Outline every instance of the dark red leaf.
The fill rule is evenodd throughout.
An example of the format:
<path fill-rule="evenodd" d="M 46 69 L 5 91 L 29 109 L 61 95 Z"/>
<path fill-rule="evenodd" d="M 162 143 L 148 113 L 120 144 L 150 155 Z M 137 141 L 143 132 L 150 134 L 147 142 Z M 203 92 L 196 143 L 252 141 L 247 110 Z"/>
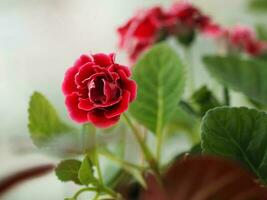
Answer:
<path fill-rule="evenodd" d="M 247 171 L 235 163 L 220 158 L 201 156 L 196 157 L 191 157 L 175 162 L 167 171 L 163 178 L 162 187 L 151 174 L 147 178 L 148 189 L 142 192 L 141 197 L 142 200 L 267 200 L 267 190 L 257 182 L 255 177 Z"/>

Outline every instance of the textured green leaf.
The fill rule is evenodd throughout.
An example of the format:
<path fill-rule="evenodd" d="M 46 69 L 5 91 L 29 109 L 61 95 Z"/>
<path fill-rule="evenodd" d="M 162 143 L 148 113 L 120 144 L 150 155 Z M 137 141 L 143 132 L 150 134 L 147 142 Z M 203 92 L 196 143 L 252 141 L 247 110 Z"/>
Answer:
<path fill-rule="evenodd" d="M 86 156 L 83 161 L 80 168 L 78 173 L 78 177 L 81 183 L 85 185 L 87 185 L 91 183 L 95 183 L 96 181 L 95 177 L 94 176 L 94 172 L 92 163 L 88 156 Z"/>
<path fill-rule="evenodd" d="M 267 114 L 256 110 L 243 107 L 239 108 L 221 107 L 210 110 L 204 118 L 202 124 L 202 146 L 203 152 L 222 156 L 239 161 L 253 171 L 263 182 L 267 183 Z"/>
<path fill-rule="evenodd" d="M 225 57 L 219 56 L 208 56 L 203 58 L 207 68 L 211 75 L 224 85 L 235 90 L 243 93 L 253 100 L 257 101 L 266 105 L 267 103 L 267 61 L 260 59 L 247 58 L 243 58 L 235 56 L 229 56 Z"/>
<path fill-rule="evenodd" d="M 59 180 L 64 181 L 62 182 L 67 182 L 71 181 L 76 183 L 77 184 L 81 184 L 81 183 L 78 177 L 78 173 L 80 169 L 82 164 L 80 161 L 72 159 L 68 160 L 65 160 L 60 163 L 59 164 L 56 169 L 56 174 Z"/>
<path fill-rule="evenodd" d="M 38 92 L 34 92 L 34 93 L 31 97 L 28 110 L 29 114 L 29 122 L 28 126 L 31 136 L 32 139 L 35 145 L 39 147 L 42 147 L 49 142 L 56 136 L 58 136 L 65 133 L 69 133 L 74 130 L 73 129 L 61 121 L 55 109 L 50 103 L 42 94 Z"/>
<path fill-rule="evenodd" d="M 173 49 L 164 43 L 156 45 L 140 59 L 133 68 L 133 79 L 138 83 L 138 93 L 136 101 L 131 105 L 130 110 L 131 114 L 141 123 L 153 132 L 161 131 L 172 116 L 183 92 L 185 79 L 184 74 L 184 67 L 179 57 Z"/>

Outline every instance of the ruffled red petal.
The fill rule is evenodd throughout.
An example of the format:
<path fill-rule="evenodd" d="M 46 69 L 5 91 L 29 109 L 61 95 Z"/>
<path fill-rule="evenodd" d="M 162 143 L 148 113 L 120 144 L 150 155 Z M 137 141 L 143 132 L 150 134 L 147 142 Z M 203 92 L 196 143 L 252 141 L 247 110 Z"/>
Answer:
<path fill-rule="evenodd" d="M 87 81 L 90 77 L 92 75 L 95 73 L 95 65 L 92 63 L 89 63 L 85 64 L 80 68 L 75 77 L 75 84 L 80 87 L 85 87 L 87 85 Z"/>
<path fill-rule="evenodd" d="M 112 107 L 111 108 L 110 110 L 106 110 L 104 113 L 104 114 L 108 119 L 113 118 L 120 115 L 121 113 L 125 112 L 128 108 L 130 100 L 130 96 L 131 96 L 130 92 L 126 91 L 123 92 L 125 93 L 123 93 L 121 101 L 117 104 Z"/>
<path fill-rule="evenodd" d="M 131 102 L 136 98 L 137 92 L 137 85 L 135 81 L 127 78 L 123 71 L 120 70 L 119 73 L 120 76 L 122 81 L 123 90 L 126 90 L 130 92 L 130 102 Z"/>
<path fill-rule="evenodd" d="M 84 123 L 88 121 L 87 116 L 87 111 L 82 110 L 78 108 L 79 101 L 79 97 L 77 93 L 73 93 L 67 96 L 66 95 L 65 103 L 70 116 L 73 120 L 79 123 Z"/>
<path fill-rule="evenodd" d="M 135 81 L 133 80 L 125 79 L 123 82 L 123 86 L 125 90 L 129 91 L 131 95 L 130 96 L 130 102 L 134 101 L 136 99 L 137 93 L 137 85 Z"/>
<path fill-rule="evenodd" d="M 79 99 L 79 101 L 78 108 L 86 111 L 89 111 L 97 107 L 88 99 Z"/>
<path fill-rule="evenodd" d="M 104 103 L 116 101 L 121 95 L 122 93 L 122 91 L 116 83 L 112 83 L 105 80 L 103 80 L 104 84 L 104 94 L 106 98 L 106 102 Z"/>
<path fill-rule="evenodd" d="M 74 92 L 77 92 L 77 86 L 75 82 L 75 77 L 81 67 L 85 64 L 89 62 L 92 62 L 92 58 L 89 56 L 85 55 L 81 55 L 79 59 L 75 62 L 73 67 L 70 68 L 66 71 L 64 79 L 62 85 L 62 90 L 65 95 L 68 95 Z"/>
<path fill-rule="evenodd" d="M 111 65 L 114 64 L 115 54 L 111 54 L 107 55 L 108 54 L 98 53 L 100 54 L 96 54 L 92 55 L 94 59 L 94 63 L 97 65 L 101 66 L 102 67 L 106 67 Z"/>
<path fill-rule="evenodd" d="M 99 109 L 95 109 L 95 110 L 88 112 L 87 118 L 88 116 L 88 121 L 89 121 L 95 125 L 96 127 L 101 128 L 107 128 L 115 124 L 119 121 L 120 117 L 121 116 L 117 116 L 112 118 L 106 118 L 105 114 L 104 116 L 104 111 Z"/>
<path fill-rule="evenodd" d="M 83 54 L 84 55 L 81 55 L 79 59 L 75 62 L 74 66 L 82 66 L 87 63 L 89 62 L 93 62 L 93 58 L 91 56 Z"/>
<path fill-rule="evenodd" d="M 125 73 L 126 77 L 130 77 L 131 76 L 131 72 L 129 68 L 125 66 L 117 64 L 113 64 L 115 65 L 111 65 L 108 69 L 109 72 L 115 72 L 119 73 L 117 72 L 122 71 Z"/>
<path fill-rule="evenodd" d="M 74 92 L 77 92 L 77 87 L 75 82 L 75 78 L 74 78 L 75 76 L 78 72 L 79 67 L 77 66 L 75 66 L 70 68 L 66 71 L 65 75 L 62 85 L 62 90 L 64 94 L 64 95 L 68 95 Z"/>

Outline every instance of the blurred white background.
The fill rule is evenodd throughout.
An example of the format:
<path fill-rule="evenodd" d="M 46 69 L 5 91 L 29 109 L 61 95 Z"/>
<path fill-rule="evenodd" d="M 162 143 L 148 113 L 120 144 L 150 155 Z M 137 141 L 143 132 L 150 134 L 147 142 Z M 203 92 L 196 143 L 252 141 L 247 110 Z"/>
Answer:
<path fill-rule="evenodd" d="M 117 52 L 117 60 L 121 63 L 127 64 L 126 54 L 117 50 L 118 38 L 116 32 L 116 28 L 127 20 L 137 9 L 157 4 L 170 5 L 173 0 L 0 0 L 0 157 L 1 161 L 0 170 L 0 178 L 17 169 L 40 163 L 54 162 L 49 158 L 36 152 L 24 155 L 17 153 L 16 148 L 18 142 L 26 145 L 31 144 L 27 129 L 27 109 L 29 98 L 33 91 L 37 90 L 45 94 L 58 109 L 61 116 L 68 120 L 60 87 L 65 71 L 80 54 L 88 52 Z M 197 0 L 192 1 L 213 17 L 219 22 L 226 25 L 232 25 L 237 23 L 253 25 L 257 22 L 266 21 L 262 16 L 256 16 L 247 11 L 245 0 Z M 43 178 L 31 181 L 14 189 L 4 197 L 4 200 L 32 200 L 37 198 L 41 200 L 54 200 L 63 199 L 66 195 L 70 195 L 71 191 L 67 190 L 72 186 L 62 184 L 52 174 Z M 201 67 L 198 55 L 208 51 L 213 47 L 204 39 L 199 39 L 194 48 L 194 61 L 197 75 L 196 79 L 199 86 L 207 81 L 207 76 Z"/>

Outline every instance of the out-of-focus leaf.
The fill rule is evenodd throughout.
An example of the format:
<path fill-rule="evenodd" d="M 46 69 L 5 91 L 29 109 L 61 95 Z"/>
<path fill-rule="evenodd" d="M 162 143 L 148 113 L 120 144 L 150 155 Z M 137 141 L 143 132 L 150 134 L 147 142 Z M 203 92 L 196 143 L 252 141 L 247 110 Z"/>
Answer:
<path fill-rule="evenodd" d="M 255 109 L 250 109 L 243 107 L 239 108 L 221 107 L 209 111 L 203 119 L 202 126 L 202 148 L 204 153 L 213 154 L 226 157 L 240 162 L 253 172 L 260 179 L 265 183 L 267 183 L 267 115 L 265 112 L 261 112 Z"/>
<path fill-rule="evenodd" d="M 133 102 L 130 108 L 131 114 L 142 124 L 153 132 L 161 131 L 175 112 L 175 109 L 184 89 L 185 79 L 185 72 L 184 67 L 179 57 L 175 51 L 165 43 L 159 43 L 153 47 L 146 53 L 141 58 L 133 68 L 133 79 L 137 81 L 138 89 L 137 100 Z"/>
<path fill-rule="evenodd" d="M 82 163 L 80 161 L 72 159 L 68 160 L 65 160 L 60 163 L 59 164 L 56 169 L 56 174 L 59 180 L 64 181 L 62 182 L 67 182 L 71 181 L 77 184 L 81 184 L 81 183 L 78 177 L 78 173 Z"/>
<path fill-rule="evenodd" d="M 68 125 L 63 122 L 59 117 L 55 109 L 47 99 L 42 94 L 38 92 L 34 92 L 34 93 L 31 97 L 28 110 L 29 114 L 29 122 L 28 126 L 31 136 L 32 139 L 34 143 L 37 147 L 43 147 L 54 138 L 57 136 L 64 134 L 70 133 L 74 131 L 74 129 Z"/>
<path fill-rule="evenodd" d="M 250 0 L 249 7 L 250 9 L 254 11 L 265 12 L 267 11 L 267 1 L 265 0 Z"/>
<path fill-rule="evenodd" d="M 190 132 L 194 131 L 196 127 L 199 123 L 195 116 L 187 112 L 180 107 L 182 106 L 177 106 L 174 114 L 170 120 L 170 122 L 168 126 L 168 133 L 174 133 L 178 131 L 183 131 Z"/>
<path fill-rule="evenodd" d="M 236 56 L 225 56 L 227 57 L 219 56 L 204 56 L 204 62 L 210 74 L 225 86 L 241 92 L 248 96 L 250 98 L 263 104 L 267 105 L 267 61 L 262 59 L 252 58 L 251 59 L 247 58 L 243 58 Z"/>
<path fill-rule="evenodd" d="M 163 177 L 162 183 L 163 187 L 158 184 L 157 180 L 152 175 L 148 175 L 147 178 L 148 190 L 141 192 L 141 200 L 208 200 L 232 200 L 236 199 L 241 200 L 260 200 L 267 199 L 267 192 L 266 188 L 261 187 L 259 183 L 255 181 L 255 177 L 239 166 L 235 163 L 220 158 L 203 156 L 199 156 L 195 157 L 193 156 L 178 161 L 171 166 Z"/>
<path fill-rule="evenodd" d="M 258 24 L 256 27 L 257 33 L 257 35 L 258 39 L 262 40 L 267 41 L 267 28 L 263 25 Z"/>
<path fill-rule="evenodd" d="M 46 153 L 56 156 L 66 158 L 72 158 L 72 157 L 81 155 L 94 149 L 96 145 L 94 141 L 92 141 L 88 135 L 84 134 L 83 134 L 81 130 L 79 133 L 71 134 L 65 134 L 59 135 L 55 137 L 49 142 L 47 143 L 43 149 Z M 113 130 L 109 130 L 108 132 L 102 132 L 102 129 L 97 135 L 97 147 L 101 148 L 102 147 L 109 145 L 117 145 L 121 141 L 125 128 L 121 127 L 117 127 Z"/>
<path fill-rule="evenodd" d="M 200 88 L 191 96 L 192 100 L 196 105 L 197 109 L 201 116 L 204 116 L 207 111 L 213 108 L 222 106 L 221 104 L 211 91 L 206 87 L 208 86 L 204 86 Z"/>

